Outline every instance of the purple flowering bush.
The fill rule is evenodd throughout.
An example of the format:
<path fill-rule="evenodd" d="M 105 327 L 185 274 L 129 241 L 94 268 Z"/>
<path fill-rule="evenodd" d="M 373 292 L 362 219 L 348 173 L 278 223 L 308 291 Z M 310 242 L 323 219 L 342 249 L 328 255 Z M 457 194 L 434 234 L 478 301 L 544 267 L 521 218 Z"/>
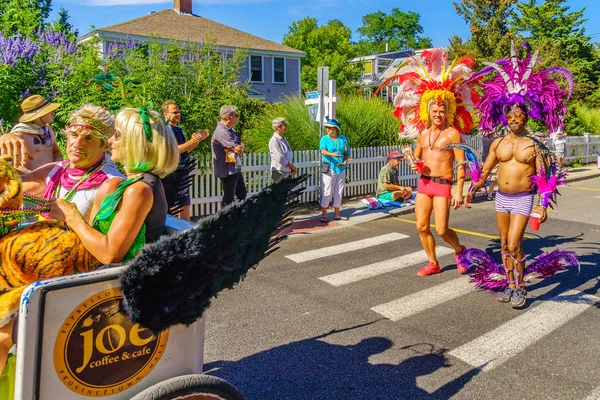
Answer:
<path fill-rule="evenodd" d="M 89 57 L 89 52 L 81 51 L 80 47 L 64 33 L 49 30 L 43 31 L 39 30 L 33 34 L 25 37 L 20 36 L 6 37 L 0 32 L 0 88 L 0 118 L 10 122 L 15 122 L 21 112 L 19 106 L 23 98 L 33 94 L 39 94 L 53 101 L 57 101 L 57 97 L 65 96 L 69 90 L 69 83 L 74 77 L 74 69 L 89 69 L 90 63 L 82 62 L 82 58 Z M 96 65 L 99 61 L 97 55 L 92 63 Z"/>

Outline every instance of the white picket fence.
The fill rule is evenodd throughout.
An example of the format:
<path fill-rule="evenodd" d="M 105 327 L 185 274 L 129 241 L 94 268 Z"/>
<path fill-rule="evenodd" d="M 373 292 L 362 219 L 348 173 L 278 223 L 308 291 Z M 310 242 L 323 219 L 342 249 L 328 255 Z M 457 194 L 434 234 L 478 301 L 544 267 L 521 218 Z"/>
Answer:
<path fill-rule="evenodd" d="M 351 148 L 351 161 L 347 170 L 347 178 L 349 182 L 345 185 L 344 196 L 366 196 L 375 194 L 379 172 L 385 162 L 390 151 L 400 149 L 394 146 Z M 191 208 L 191 216 L 203 216 L 213 214 L 219 209 L 222 196 L 221 181 L 213 175 L 211 165 L 207 165 L 195 171 L 192 187 Z M 255 194 L 271 183 L 269 153 L 249 153 L 242 156 L 242 172 L 249 195 Z M 293 161 L 298 170 L 298 174 L 308 174 L 307 188 L 299 201 L 303 202 L 311 202 L 320 200 L 319 186 L 320 182 L 319 164 L 321 155 L 318 150 L 293 151 Z M 416 186 L 418 176 L 414 174 L 408 165 L 403 162 L 400 166 L 400 184 L 407 186 Z M 468 143 L 479 149 L 481 145 L 480 138 L 471 138 Z"/>
<path fill-rule="evenodd" d="M 595 163 L 600 152 L 600 135 L 588 135 L 590 136 L 578 137 L 568 137 L 567 140 L 565 154 L 565 162 L 574 161 L 580 159 L 584 164 Z M 553 149 L 553 145 L 551 143 L 548 148 Z"/>
<path fill-rule="evenodd" d="M 397 146 L 357 148 L 351 150 L 351 161 L 349 165 L 347 175 L 350 181 L 345 185 L 344 196 L 365 196 L 374 195 L 376 188 L 379 172 L 391 150 L 399 150 Z M 203 216 L 213 214 L 219 209 L 222 196 L 221 181 L 212 174 L 212 167 L 208 164 L 194 172 L 194 178 L 192 187 L 191 212 L 192 216 Z M 263 188 L 271 183 L 268 153 L 249 153 L 242 156 L 242 172 L 249 195 L 257 193 Z M 319 188 L 320 180 L 319 163 L 320 155 L 319 150 L 293 151 L 294 164 L 298 169 L 299 174 L 309 174 L 307 189 L 301 198 L 301 202 L 311 202 L 319 200 Z M 583 162 L 596 162 L 596 153 L 600 152 L 600 136 L 589 136 L 589 142 L 583 137 L 568 137 L 565 157 L 566 161 L 574 160 L 581 158 Z M 411 186 L 417 186 L 417 175 L 413 174 L 408 165 L 403 162 L 400 166 L 400 180 L 402 185 Z M 477 149 L 481 149 L 481 137 L 468 138 L 469 144 Z M 549 148 L 553 149 L 551 142 Z"/>

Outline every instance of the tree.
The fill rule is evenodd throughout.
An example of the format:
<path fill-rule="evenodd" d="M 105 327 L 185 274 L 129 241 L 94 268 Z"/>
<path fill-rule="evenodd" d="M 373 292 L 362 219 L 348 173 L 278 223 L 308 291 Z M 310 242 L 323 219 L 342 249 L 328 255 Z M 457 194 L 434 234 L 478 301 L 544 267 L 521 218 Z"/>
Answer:
<path fill-rule="evenodd" d="M 361 36 L 361 40 L 357 43 L 358 51 L 358 55 L 365 55 L 385 52 L 387 44 L 387 51 L 396 51 L 411 48 L 415 49 L 428 48 L 432 46 L 431 38 L 418 36 L 423 33 L 423 29 L 419 22 L 420 20 L 420 14 L 413 12 L 405 13 L 394 7 L 389 15 L 381 11 L 365 15 L 362 19 L 363 26 L 357 30 Z"/>
<path fill-rule="evenodd" d="M 0 31 L 5 37 L 13 36 L 18 33 L 25 36 L 35 32 L 43 26 L 50 13 L 51 7 L 51 0 L 0 0 Z"/>
<path fill-rule="evenodd" d="M 355 50 L 350 40 L 352 31 L 338 20 L 329 21 L 326 25 L 319 26 L 315 18 L 307 17 L 291 24 L 288 31 L 284 36 L 282 42 L 286 45 L 305 52 L 307 56 L 302 59 L 301 76 L 302 90 L 307 91 L 317 89 L 317 69 L 321 66 L 329 66 L 329 73 L 330 79 L 336 79 L 338 90 L 345 91 L 354 90 L 355 84 L 361 73 L 361 66 L 348 64 L 349 60 L 355 57 Z"/>
<path fill-rule="evenodd" d="M 74 29 L 73 25 L 70 24 L 68 12 L 65 8 L 61 7 L 58 13 L 58 18 L 53 22 L 52 27 L 53 32 L 62 32 L 66 34 L 70 39 L 76 39 L 78 35 L 78 31 Z"/>
<path fill-rule="evenodd" d="M 492 61 L 506 57 L 510 52 L 511 41 L 515 40 L 516 34 L 511 28 L 510 22 L 514 12 L 514 5 L 518 0 L 464 0 L 453 3 L 458 14 L 462 16 L 466 23 L 470 26 L 471 37 L 466 43 L 456 36 L 451 37 L 451 52 L 455 55 L 459 56 L 467 54 L 471 54 L 475 56 L 477 62 Z"/>
<path fill-rule="evenodd" d="M 575 83 L 573 98 L 580 100 L 584 99 L 591 95 L 597 85 L 599 77 L 597 71 L 600 66 L 590 37 L 585 34 L 585 30 L 582 25 L 585 21 L 584 14 L 585 8 L 578 11 L 570 11 L 570 7 L 564 4 L 566 0 L 547 0 L 538 5 L 538 0 L 530 0 L 526 2 L 517 4 L 515 17 L 512 23 L 514 28 L 524 33 L 534 49 L 540 52 L 544 68 L 559 66 L 567 69 L 573 74 Z"/>

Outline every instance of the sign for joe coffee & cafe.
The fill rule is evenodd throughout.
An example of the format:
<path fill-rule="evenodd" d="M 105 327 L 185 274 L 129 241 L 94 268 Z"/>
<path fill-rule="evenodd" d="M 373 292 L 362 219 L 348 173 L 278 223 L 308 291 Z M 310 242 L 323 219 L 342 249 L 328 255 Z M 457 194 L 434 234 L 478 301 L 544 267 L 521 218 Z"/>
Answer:
<path fill-rule="evenodd" d="M 54 349 L 54 367 L 62 383 L 72 391 L 90 397 L 102 397 L 117 394 L 135 385 L 148 375 L 161 359 L 168 341 L 168 330 L 155 335 L 138 324 L 133 324 L 129 317 L 121 311 L 122 297 L 119 288 L 112 288 L 92 295 L 75 307 L 63 323 L 56 338 Z"/>

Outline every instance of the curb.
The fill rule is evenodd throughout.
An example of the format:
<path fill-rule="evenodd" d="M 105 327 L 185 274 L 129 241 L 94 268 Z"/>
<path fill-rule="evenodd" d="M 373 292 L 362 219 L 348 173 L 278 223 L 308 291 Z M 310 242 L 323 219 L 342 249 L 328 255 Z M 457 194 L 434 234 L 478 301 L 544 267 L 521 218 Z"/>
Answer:
<path fill-rule="evenodd" d="M 305 234 L 316 234 L 341 228 L 349 226 L 373 221 L 375 220 L 405 215 L 414 214 L 415 212 L 415 206 L 409 206 L 396 209 L 392 209 L 387 212 L 383 212 L 376 214 L 374 218 L 363 221 L 359 221 L 355 223 L 344 224 L 332 227 L 324 227 L 318 230 L 307 232 Z M 571 177 L 566 179 L 566 182 L 569 183 L 592 179 L 600 177 L 600 170 L 597 172 L 589 173 L 584 175 Z M 301 217 L 307 217 L 307 215 L 302 215 Z M 290 235 L 293 237 L 298 235 Z"/>
<path fill-rule="evenodd" d="M 600 171 L 598 172 L 582 176 L 568 178 L 565 180 L 567 183 L 576 182 L 584 180 L 593 179 L 599 177 L 600 177 Z"/>

